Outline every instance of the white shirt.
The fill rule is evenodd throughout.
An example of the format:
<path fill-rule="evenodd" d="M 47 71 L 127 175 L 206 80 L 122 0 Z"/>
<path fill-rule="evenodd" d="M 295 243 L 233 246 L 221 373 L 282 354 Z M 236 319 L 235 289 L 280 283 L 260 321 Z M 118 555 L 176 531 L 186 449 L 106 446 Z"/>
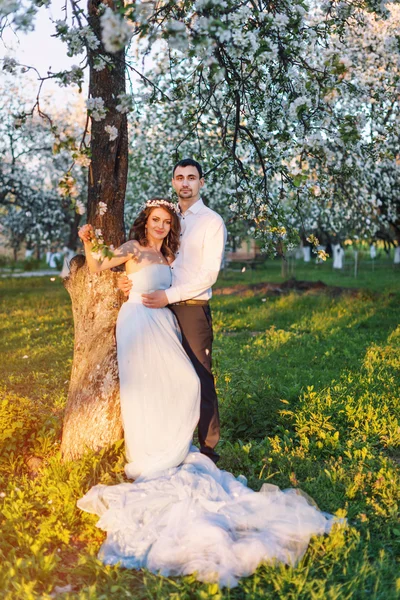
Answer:
<path fill-rule="evenodd" d="M 190 299 L 209 300 L 212 295 L 211 286 L 216 282 L 223 258 L 227 234 L 226 228 L 220 215 L 204 205 L 203 200 L 198 200 L 180 217 L 181 227 L 181 243 L 174 261 L 171 265 L 172 273 L 172 284 L 170 288 L 165 290 L 169 304 Z"/>

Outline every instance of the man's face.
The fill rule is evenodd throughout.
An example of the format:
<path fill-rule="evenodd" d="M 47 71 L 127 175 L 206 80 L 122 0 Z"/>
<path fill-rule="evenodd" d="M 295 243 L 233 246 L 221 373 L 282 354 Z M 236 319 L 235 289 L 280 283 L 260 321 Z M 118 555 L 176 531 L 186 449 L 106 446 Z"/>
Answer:
<path fill-rule="evenodd" d="M 204 184 L 204 179 L 199 177 L 199 173 L 196 167 L 190 166 L 182 167 L 180 166 L 176 168 L 172 181 L 172 185 L 179 199 L 185 200 L 198 199 L 200 191 Z"/>

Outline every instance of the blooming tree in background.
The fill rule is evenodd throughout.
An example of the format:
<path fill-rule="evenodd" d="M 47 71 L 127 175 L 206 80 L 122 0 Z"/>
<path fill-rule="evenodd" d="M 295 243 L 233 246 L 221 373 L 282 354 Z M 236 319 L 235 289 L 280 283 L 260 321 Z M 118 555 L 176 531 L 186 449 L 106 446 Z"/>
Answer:
<path fill-rule="evenodd" d="M 202 85 L 206 90 L 210 75 L 197 53 L 189 60 L 181 55 L 189 45 L 187 29 L 175 22 L 171 26 L 175 36 L 168 38 L 168 50 L 161 51 L 151 73 L 153 88 L 145 83 L 133 96 L 133 113 L 132 166 L 127 199 L 130 214 L 136 212 L 138 199 L 143 200 L 146 195 L 168 194 L 171 163 L 185 155 L 194 156 L 204 163 L 209 174 L 209 184 L 203 195 L 224 215 L 231 228 L 233 222 L 248 226 L 249 231 L 263 240 L 265 249 L 276 250 L 280 238 L 290 242 L 290 234 L 300 229 L 304 240 L 314 233 L 326 240 L 337 241 L 349 237 L 356 239 L 396 237 L 398 214 L 399 161 L 398 150 L 398 50 L 399 6 L 389 3 L 384 18 L 365 10 L 365 5 L 347 17 L 345 27 L 332 27 L 327 38 L 316 37 L 307 57 L 309 68 L 302 74 L 296 62 L 303 58 L 299 54 L 290 68 L 293 84 L 282 88 L 280 95 L 267 77 L 272 73 L 274 64 L 265 64 L 265 52 L 261 52 L 260 65 L 253 59 L 249 68 L 252 78 L 261 83 L 242 96 L 249 101 L 236 114 L 234 99 L 226 79 L 230 64 L 222 70 L 213 55 L 206 60 L 216 69 L 218 81 L 216 91 L 204 92 L 203 105 L 199 107 Z M 231 58 L 235 34 L 219 22 L 216 26 L 216 40 L 227 40 Z M 305 21 L 319 27 L 325 15 L 316 10 Z M 263 168 L 270 152 L 267 188 Z M 240 37 L 238 54 L 243 61 L 244 40 Z M 302 96 L 296 95 L 296 85 L 304 91 Z M 200 69 L 202 79 L 192 76 Z M 272 117 L 278 114 L 279 127 Z M 246 36 L 245 27 L 238 36 Z"/>
<path fill-rule="evenodd" d="M 359 119 L 359 92 L 345 75 L 351 47 L 344 43 L 335 43 L 355 24 L 364 21 L 367 9 L 386 13 L 374 19 L 383 23 L 388 13 L 382 2 L 324 2 L 282 1 L 274 3 L 199 0 L 178 2 L 91 3 L 99 8 L 100 30 L 95 32 L 80 1 L 69 2 L 73 20 L 56 21 L 56 34 L 67 44 L 69 56 L 80 56 L 86 47 L 92 55 L 92 71 L 99 73 L 111 66 L 110 57 L 121 51 L 133 37 L 135 43 L 136 61 L 128 65 L 128 73 L 136 72 L 142 56 L 157 49 L 163 57 L 144 80 L 148 85 L 145 103 L 152 106 L 179 102 L 185 106 L 181 120 L 185 130 L 177 129 L 175 155 L 182 156 L 185 141 L 201 136 L 204 128 L 218 136 L 220 149 L 211 166 L 226 183 L 231 209 L 238 218 L 253 221 L 255 233 L 263 239 L 265 250 L 274 250 L 278 241 L 290 242 L 294 232 L 290 226 L 297 219 L 288 212 L 284 202 L 295 193 L 297 209 L 321 188 L 324 171 L 331 170 L 329 147 L 344 147 L 348 154 L 359 152 L 362 124 Z M 117 135 L 117 128 L 107 123 L 107 98 L 92 95 L 87 104 L 92 122 L 103 127 L 110 140 Z M 19 3 L 8 2 L 8 18 L 17 27 L 27 29 L 33 25 L 28 23 L 38 6 L 51 4 L 47 2 Z M 80 84 L 87 61 L 83 60 L 68 72 L 52 74 L 62 82 Z M 353 103 L 346 102 L 345 107 L 332 112 L 328 99 L 336 93 L 339 98 L 352 97 Z M 121 94 L 117 105 L 122 113 L 129 111 L 137 98 Z"/>
<path fill-rule="evenodd" d="M 73 195 L 76 211 L 72 210 L 70 199 L 64 199 L 64 187 L 58 187 L 60 179 L 68 169 L 70 159 L 68 146 L 76 135 L 76 125 L 69 126 L 66 122 L 67 118 L 72 120 L 73 112 L 53 114 L 53 124 L 56 119 L 61 131 L 56 142 L 48 124 L 37 115 L 27 118 L 30 97 L 24 92 L 20 81 L 3 77 L 1 87 L 0 114 L 0 204 L 1 208 L 0 221 L 3 233 L 16 254 L 22 242 L 26 243 L 29 248 L 36 249 L 39 257 L 41 249 L 48 249 L 52 244 L 65 245 L 76 250 L 78 222 L 85 209 L 83 199 L 86 192 L 86 181 L 81 168 L 77 168 L 74 189 L 68 190 L 68 196 Z"/>
<path fill-rule="evenodd" d="M 293 213 L 296 226 L 303 227 L 306 233 L 325 233 L 333 241 L 342 241 L 347 238 L 358 240 L 378 238 L 400 242 L 400 200 L 398 192 L 400 184 L 400 157 L 399 150 L 400 124 L 398 87 L 400 71 L 399 60 L 400 6 L 389 3 L 387 18 L 381 19 L 373 14 L 365 12 L 359 14 L 357 20 L 352 20 L 341 38 L 333 37 L 325 53 L 346 56 L 341 68 L 344 85 L 330 91 L 323 99 L 333 114 L 339 116 L 346 125 L 342 139 L 318 139 L 315 146 L 315 154 L 309 156 L 305 165 L 298 156 L 296 163 L 300 174 L 307 175 L 311 192 L 307 201 L 300 207 L 297 215 Z M 292 196 L 292 204 L 297 199 Z"/>
<path fill-rule="evenodd" d="M 142 204 L 151 197 L 165 197 L 176 201 L 171 184 L 173 166 L 180 158 L 189 156 L 202 163 L 206 184 L 202 191 L 202 199 L 223 216 L 229 231 L 229 243 L 235 243 L 236 236 L 247 235 L 248 223 L 236 218 L 230 207 L 236 195 L 233 175 L 229 173 L 225 150 L 220 142 L 221 133 L 213 115 L 203 114 L 201 122 L 194 133 L 186 134 L 192 130 L 187 111 L 187 103 L 185 98 L 181 100 L 177 98 L 172 102 L 154 102 L 145 86 L 138 86 L 135 92 L 129 119 L 131 132 L 131 137 L 129 159 L 130 163 L 125 208 L 126 220 L 129 228 Z"/>

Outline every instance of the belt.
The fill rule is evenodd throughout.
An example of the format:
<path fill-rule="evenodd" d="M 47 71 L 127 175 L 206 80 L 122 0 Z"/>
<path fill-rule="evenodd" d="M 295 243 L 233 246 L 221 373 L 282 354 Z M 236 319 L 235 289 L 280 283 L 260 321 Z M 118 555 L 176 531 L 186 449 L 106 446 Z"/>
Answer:
<path fill-rule="evenodd" d="M 179 306 L 183 305 L 196 306 L 196 305 L 200 306 L 204 306 L 209 304 L 208 300 L 202 300 L 188 299 L 190 300 L 181 301 L 174 303 L 171 304 L 171 306 Z"/>

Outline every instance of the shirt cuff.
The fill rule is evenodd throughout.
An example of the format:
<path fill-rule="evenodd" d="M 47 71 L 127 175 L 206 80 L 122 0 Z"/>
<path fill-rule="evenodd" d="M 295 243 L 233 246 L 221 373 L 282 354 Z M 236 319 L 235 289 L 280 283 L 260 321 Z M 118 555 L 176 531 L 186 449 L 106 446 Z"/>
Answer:
<path fill-rule="evenodd" d="M 179 302 L 181 298 L 180 296 L 179 289 L 176 287 L 172 287 L 165 290 L 166 295 L 168 300 L 168 304 L 172 304 L 176 302 Z"/>

